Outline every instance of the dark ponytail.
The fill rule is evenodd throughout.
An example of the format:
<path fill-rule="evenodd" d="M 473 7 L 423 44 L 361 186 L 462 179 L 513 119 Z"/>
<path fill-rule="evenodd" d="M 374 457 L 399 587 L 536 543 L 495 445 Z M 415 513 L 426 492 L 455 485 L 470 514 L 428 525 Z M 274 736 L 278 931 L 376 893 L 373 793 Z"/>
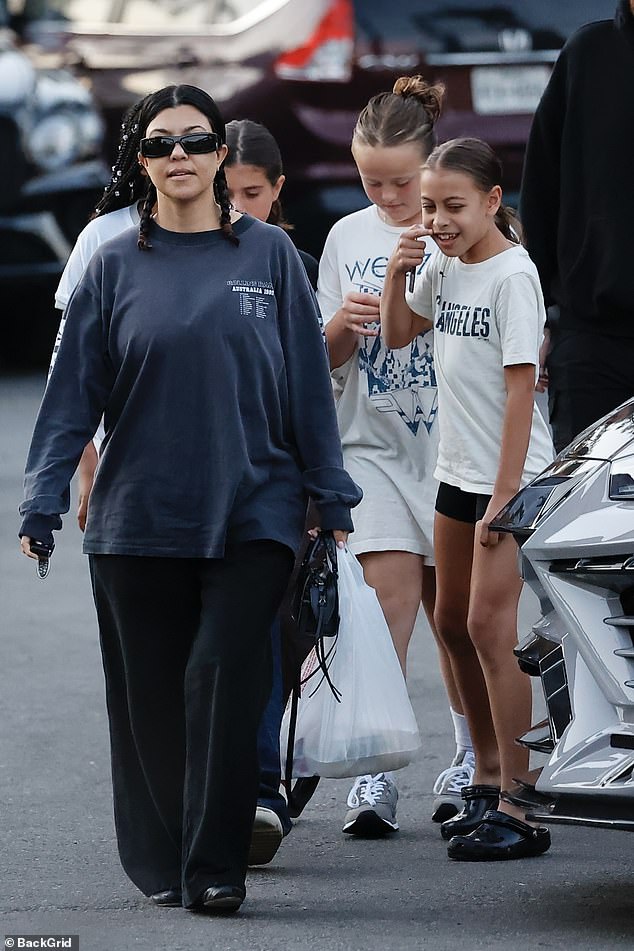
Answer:
<path fill-rule="evenodd" d="M 192 106 L 208 118 L 212 129 L 218 136 L 220 145 L 226 144 L 225 124 L 217 104 L 205 91 L 194 86 L 183 84 L 167 86 L 147 96 L 142 102 L 137 119 L 139 139 L 143 137 L 151 121 L 163 110 L 185 104 Z M 239 239 L 233 230 L 231 222 L 231 209 L 224 170 L 220 167 L 216 174 L 213 185 L 213 195 L 221 210 L 220 224 L 223 235 L 235 245 L 239 245 Z M 138 244 L 140 249 L 147 250 L 152 247 L 148 240 L 149 224 L 153 207 L 156 200 L 156 189 L 150 183 L 145 193 L 145 201 L 141 215 Z"/>
<path fill-rule="evenodd" d="M 475 138 L 458 138 L 447 141 L 436 147 L 425 162 L 423 168 L 433 169 L 440 168 L 460 172 L 469 176 L 480 190 L 487 194 L 497 185 L 499 186 L 502 179 L 502 166 L 498 157 L 486 142 Z M 516 244 L 521 244 L 523 235 L 520 221 L 511 207 L 500 204 L 495 216 L 495 224 L 506 239 Z"/>
<path fill-rule="evenodd" d="M 283 173 L 283 164 L 278 144 L 272 134 L 265 126 L 248 119 L 230 121 L 226 126 L 226 142 L 230 150 L 224 164 L 226 168 L 236 165 L 248 165 L 260 169 L 270 184 L 274 187 Z M 292 230 L 292 226 L 286 222 L 280 198 L 273 201 L 266 223 L 277 225 L 285 230 Z"/>

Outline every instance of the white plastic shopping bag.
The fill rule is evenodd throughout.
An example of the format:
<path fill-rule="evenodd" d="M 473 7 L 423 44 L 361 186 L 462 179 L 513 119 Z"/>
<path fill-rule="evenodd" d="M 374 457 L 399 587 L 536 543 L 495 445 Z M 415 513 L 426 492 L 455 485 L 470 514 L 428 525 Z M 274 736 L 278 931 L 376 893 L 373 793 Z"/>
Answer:
<path fill-rule="evenodd" d="M 347 550 L 338 550 L 339 634 L 328 656 L 329 677 L 340 695 L 339 703 L 318 666 L 314 649 L 308 656 L 302 668 L 302 690 L 298 704 L 292 776 L 297 777 L 317 775 L 333 778 L 350 777 L 398 769 L 408 764 L 421 745 L 417 724 L 392 639 L 375 591 L 364 582 L 362 567 L 355 556 Z M 291 705 L 290 699 L 282 723 L 280 741 L 283 775 L 285 770 Z M 330 649 L 325 639 L 325 652 Z"/>

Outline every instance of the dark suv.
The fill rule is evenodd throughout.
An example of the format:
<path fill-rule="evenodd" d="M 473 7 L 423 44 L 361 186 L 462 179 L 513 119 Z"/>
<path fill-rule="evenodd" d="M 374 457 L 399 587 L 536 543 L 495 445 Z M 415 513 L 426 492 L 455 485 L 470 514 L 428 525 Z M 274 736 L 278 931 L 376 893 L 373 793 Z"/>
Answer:
<path fill-rule="evenodd" d="M 55 32 L 63 59 L 87 79 L 107 119 L 109 154 L 113 150 L 122 111 L 140 96 L 170 82 L 188 82 L 203 86 L 218 100 L 226 119 L 248 117 L 263 122 L 278 139 L 286 167 L 285 203 L 301 246 L 319 253 L 327 226 L 336 218 L 366 203 L 350 153 L 351 133 L 358 113 L 373 94 L 391 87 L 397 75 L 418 73 L 447 85 L 446 105 L 438 130 L 440 138 L 466 134 L 484 137 L 498 150 L 505 165 L 507 197 L 512 199 L 519 186 L 524 148 L 532 114 L 562 44 L 570 32 L 585 21 L 613 15 L 616 0 L 484 0 L 294 0 L 48 0 L 59 19 L 49 24 L 48 43 Z"/>
<path fill-rule="evenodd" d="M 9 283 L 53 280 L 59 277 L 75 239 L 109 176 L 101 157 L 104 126 L 89 90 L 67 70 L 42 66 L 42 50 L 21 45 L 19 33 L 11 27 L 26 28 L 29 20 L 12 21 L 5 0 L 0 0 L 0 178 L 0 288 L 4 290 Z"/>

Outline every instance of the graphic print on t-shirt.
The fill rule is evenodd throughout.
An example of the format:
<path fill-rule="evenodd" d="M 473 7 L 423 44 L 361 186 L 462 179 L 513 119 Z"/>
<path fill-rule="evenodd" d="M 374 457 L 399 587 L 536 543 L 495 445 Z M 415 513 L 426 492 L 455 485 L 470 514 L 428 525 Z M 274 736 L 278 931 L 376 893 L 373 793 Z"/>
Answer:
<path fill-rule="evenodd" d="M 415 437 L 422 422 L 429 433 L 437 416 L 437 392 L 432 350 L 424 335 L 417 335 L 409 346 L 398 350 L 393 350 L 386 347 L 381 337 L 363 338 L 360 342 L 358 356 L 360 369 L 366 373 L 368 384 L 368 394 L 377 411 L 383 413 L 396 412 Z M 381 295 L 388 259 L 385 255 L 363 260 L 355 260 L 354 264 L 345 266 L 352 285 L 357 292 Z M 432 255 L 428 252 L 417 271 L 419 276 Z M 368 327 L 380 328 L 378 324 L 369 323 Z"/>
<path fill-rule="evenodd" d="M 274 295 L 273 285 L 269 282 L 257 281 L 227 280 L 227 285 L 231 287 L 231 291 L 239 295 L 239 312 L 241 316 L 252 317 L 259 319 L 266 319 L 271 301 Z"/>
<path fill-rule="evenodd" d="M 490 334 L 491 308 L 486 306 L 474 306 L 453 301 L 443 300 L 438 304 L 435 322 L 435 330 L 450 336 L 471 337 L 488 339 Z"/>

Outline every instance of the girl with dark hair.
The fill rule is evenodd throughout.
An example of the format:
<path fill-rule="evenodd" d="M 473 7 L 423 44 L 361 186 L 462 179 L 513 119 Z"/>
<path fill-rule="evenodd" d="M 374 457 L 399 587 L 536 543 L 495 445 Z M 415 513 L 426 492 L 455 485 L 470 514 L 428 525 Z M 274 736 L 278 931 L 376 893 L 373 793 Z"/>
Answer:
<path fill-rule="evenodd" d="M 329 233 L 320 263 L 318 297 L 326 328 L 345 464 L 365 493 L 355 517 L 355 535 L 350 547 L 362 563 L 366 582 L 376 589 L 404 672 L 410 640 L 421 602 L 432 627 L 435 589 L 432 533 L 435 484 L 432 475 L 437 453 L 437 406 L 432 333 L 421 332 L 401 350 L 388 349 L 381 334 L 379 308 L 386 265 L 401 232 L 420 218 L 420 168 L 435 144 L 434 126 L 440 112 L 443 89 L 416 76 L 399 78 L 392 91 L 376 95 L 361 112 L 353 134 L 352 152 L 371 205 L 338 221 Z M 393 776 L 360 776 L 350 791 L 343 832 L 367 836 L 390 834 L 398 828 L 396 815 L 397 791 Z M 460 810 L 460 787 L 470 781 L 473 767 L 471 745 L 447 655 L 440 647 L 440 659 L 456 730 L 457 752 L 452 765 L 439 776 L 433 819 L 446 818 Z M 436 249 L 431 242 L 419 269 L 427 267 Z"/>
<path fill-rule="evenodd" d="M 517 612 L 521 586 L 514 538 L 489 529 L 494 517 L 524 484 L 536 476 L 553 458 L 549 431 L 535 404 L 534 393 L 545 313 L 537 271 L 519 240 L 519 227 L 512 213 L 502 205 L 501 164 L 487 144 L 477 139 L 456 139 L 437 147 L 423 165 L 421 180 L 423 223 L 405 230 L 389 263 L 381 306 L 383 334 L 390 345 L 400 347 L 433 325 L 439 397 L 440 444 L 435 475 L 439 481 L 434 529 L 437 584 L 435 616 L 437 629 L 449 654 L 471 732 L 476 756 L 475 782 L 463 789 L 464 809 L 440 827 L 452 859 L 474 861 L 520 858 L 544 853 L 550 846 L 549 830 L 527 823 L 522 805 L 508 792 L 516 779 L 526 775 L 529 754 L 514 741 L 530 727 L 531 693 L 529 680 L 519 670 L 512 650 L 517 641 Z M 419 266 L 431 237 L 440 250 L 412 289 L 406 293 L 406 274 Z"/>
<path fill-rule="evenodd" d="M 293 229 L 286 221 L 279 196 L 285 181 L 281 154 L 275 138 L 266 127 L 251 120 L 244 119 L 230 121 L 226 127 L 228 155 L 224 164 L 231 203 L 236 209 L 268 223 L 277 225 L 287 230 Z M 318 262 L 311 254 L 298 250 L 312 286 L 317 289 Z"/>
<path fill-rule="evenodd" d="M 194 86 L 169 86 L 148 97 L 139 113 L 140 159 L 150 183 L 138 226 L 103 244 L 93 256 L 68 305 L 66 328 L 35 427 L 27 465 L 21 534 L 23 553 L 32 556 L 32 538 L 49 545 L 69 505 L 69 482 L 83 448 L 104 412 L 105 436 L 84 534 L 100 631 L 110 726 L 116 827 L 121 861 L 132 881 L 158 904 L 177 904 L 207 912 L 235 911 L 241 905 L 258 788 L 257 729 L 270 688 L 270 629 L 289 577 L 302 533 L 307 495 L 314 499 L 324 529 L 332 529 L 341 545 L 352 527 L 349 511 L 362 493 L 343 469 L 318 310 L 299 257 L 283 230 L 231 212 L 222 165 L 226 154 L 224 123 L 212 98 Z"/>
<path fill-rule="evenodd" d="M 277 619 L 272 630 L 273 666 L 273 683 L 270 697 L 263 714 L 258 737 L 258 752 L 260 768 L 260 788 L 249 861 L 250 866 L 268 864 L 273 858 L 282 840 L 293 828 L 286 798 L 280 790 L 281 772 L 279 735 L 284 709 L 283 668 L 293 668 L 297 661 L 283 633 L 286 627 L 283 618 Z M 279 146 L 270 131 L 262 125 L 247 119 L 230 121 L 226 126 L 226 143 L 229 150 L 224 165 L 230 199 L 235 209 L 261 220 L 288 230 L 279 196 L 285 180 Z M 311 284 L 316 290 L 318 263 L 311 255 L 298 250 Z"/>

